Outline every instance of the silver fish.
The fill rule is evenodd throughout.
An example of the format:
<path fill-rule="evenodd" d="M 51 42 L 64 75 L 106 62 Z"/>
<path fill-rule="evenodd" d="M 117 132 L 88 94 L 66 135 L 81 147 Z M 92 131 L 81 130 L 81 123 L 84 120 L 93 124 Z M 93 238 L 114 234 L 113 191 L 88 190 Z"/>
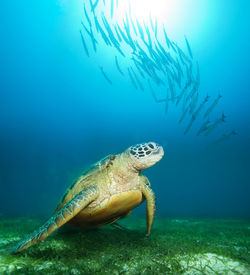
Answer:
<path fill-rule="evenodd" d="M 180 124 L 184 119 L 186 115 L 188 112 L 189 106 L 187 106 L 185 110 L 184 110 L 180 119 L 178 123 Z"/>
<path fill-rule="evenodd" d="M 168 82 L 171 95 L 172 100 L 174 103 L 176 95 L 175 87 L 171 79 L 168 77 Z"/>
<path fill-rule="evenodd" d="M 173 42 L 173 43 L 177 50 L 179 55 L 180 59 L 185 66 L 186 62 L 184 61 L 185 59 L 188 63 L 192 62 L 190 60 L 182 50 L 177 44 Z"/>
<path fill-rule="evenodd" d="M 139 32 L 142 39 L 143 41 L 144 39 L 144 33 L 142 28 L 137 19 L 136 17 L 136 19 L 137 27 Z"/>
<path fill-rule="evenodd" d="M 118 44 L 119 46 L 119 43 L 116 39 L 110 26 L 105 16 L 104 15 L 103 13 L 102 15 L 102 20 L 105 28 L 108 33 L 110 39 L 113 44 Z"/>
<path fill-rule="evenodd" d="M 191 48 L 186 36 L 185 37 L 186 45 L 190 56 L 193 60 L 193 56 Z"/>
<path fill-rule="evenodd" d="M 194 116 L 197 118 L 199 114 L 204 107 L 207 102 L 208 101 L 210 97 L 207 95 L 203 102 L 199 105 L 198 109 L 193 113 L 193 117 Z"/>
<path fill-rule="evenodd" d="M 119 45 L 115 44 L 114 45 L 114 46 L 120 54 L 124 57 L 125 57 L 125 55 L 121 49 Z"/>
<path fill-rule="evenodd" d="M 187 92 L 188 87 L 192 84 L 191 83 L 187 81 L 186 84 L 181 93 L 178 97 L 177 101 L 176 102 L 176 106 L 178 106 L 178 105 L 186 92 Z"/>
<path fill-rule="evenodd" d="M 127 39 L 128 37 L 130 47 L 135 51 L 136 51 L 136 48 L 133 42 L 133 40 L 130 34 L 130 32 L 129 27 L 125 27 L 126 35 L 127 33 Z"/>
<path fill-rule="evenodd" d="M 92 27 L 91 20 L 89 18 L 88 14 L 86 10 L 85 3 L 84 6 L 84 13 L 90 27 Z"/>
<path fill-rule="evenodd" d="M 133 74 L 135 79 L 139 86 L 142 91 L 144 91 L 144 88 L 141 82 L 138 77 L 134 71 L 132 67 L 131 66 L 131 70 Z"/>
<path fill-rule="evenodd" d="M 178 71 L 181 75 L 183 77 L 184 77 L 184 73 L 183 72 L 180 64 L 178 59 L 176 59 L 176 61 L 175 66 Z"/>
<path fill-rule="evenodd" d="M 126 23 L 126 27 L 130 33 L 130 20 L 129 22 L 127 11 L 126 11 L 125 15 Z M 123 19 L 123 21 L 124 21 L 124 20 Z"/>
<path fill-rule="evenodd" d="M 130 15 L 130 21 L 135 34 L 137 35 L 138 34 L 133 20 L 131 16 L 131 13 Z"/>
<path fill-rule="evenodd" d="M 91 39 L 94 51 L 96 52 L 97 48 L 96 50 L 96 44 L 98 43 L 94 36 L 92 29 L 93 28 L 90 28 L 90 32 L 85 25 L 84 25 L 82 21 L 82 24 L 86 32 L 87 32 Z"/>
<path fill-rule="evenodd" d="M 206 120 L 199 129 L 196 135 L 198 136 L 202 133 L 208 129 L 208 125 L 211 123 L 210 120 Z"/>
<path fill-rule="evenodd" d="M 219 125 L 225 122 L 226 115 L 225 117 L 224 112 L 221 117 L 222 118 L 217 119 L 207 130 L 205 134 L 205 136 L 209 136 Z"/>
<path fill-rule="evenodd" d="M 81 30 L 80 31 L 81 39 L 85 52 L 88 57 L 89 57 L 89 53 L 85 40 Z"/>
<path fill-rule="evenodd" d="M 155 38 L 157 38 L 157 32 L 158 28 L 157 19 L 155 19 L 155 29 L 154 34 L 155 32 Z"/>
<path fill-rule="evenodd" d="M 96 27 L 99 31 L 103 39 L 106 44 L 106 45 L 111 46 L 111 43 L 109 39 L 99 23 L 96 17 L 95 18 L 95 23 Z"/>
<path fill-rule="evenodd" d="M 151 93 L 153 97 L 155 102 L 158 103 L 168 102 L 172 99 L 168 97 L 168 92 L 169 92 L 167 89 L 167 95 L 166 99 L 157 99 L 157 97 L 152 87 L 150 80 L 148 79 L 149 88 Z"/>
<path fill-rule="evenodd" d="M 168 48 L 170 48 L 171 41 L 169 39 L 166 32 L 165 27 L 163 27 L 164 34 L 165 38 Z"/>
<path fill-rule="evenodd" d="M 125 57 L 125 55 L 120 48 L 120 44 L 119 43 L 116 39 L 111 28 L 110 27 L 104 15 L 102 16 L 102 20 L 107 31 L 109 35 L 110 40 L 115 48 L 116 48 L 121 55 Z M 119 26 L 118 27 L 119 29 Z"/>
<path fill-rule="evenodd" d="M 183 112 L 186 108 L 186 106 L 188 102 L 188 95 L 190 95 L 186 92 L 185 91 L 183 98 L 182 110 Z"/>
<path fill-rule="evenodd" d="M 135 89 L 139 89 L 138 88 L 133 77 L 129 68 L 128 67 L 128 71 L 131 82 L 135 88 Z"/>
<path fill-rule="evenodd" d="M 184 136 L 185 135 L 188 133 L 192 126 L 195 120 L 195 118 L 193 115 L 187 127 L 184 132 Z"/>
<path fill-rule="evenodd" d="M 119 25 L 117 25 L 119 31 L 124 41 L 129 45 L 130 45 L 130 43 L 127 37 L 121 29 Z"/>
<path fill-rule="evenodd" d="M 199 94 L 197 91 L 196 93 L 192 99 L 191 103 L 190 112 L 189 110 L 190 114 L 192 114 L 198 102 Z"/>
<path fill-rule="evenodd" d="M 238 135 L 238 133 L 233 130 L 233 132 L 232 130 L 229 134 L 225 134 L 223 135 L 219 138 L 213 141 L 210 145 L 215 145 L 226 141 L 229 140 L 231 136 Z"/>
<path fill-rule="evenodd" d="M 124 74 L 121 69 L 119 65 L 117 56 L 115 56 L 115 60 L 116 66 L 121 75 L 125 75 Z"/>
<path fill-rule="evenodd" d="M 97 6 L 99 2 L 99 0 L 95 0 L 97 1 L 93 4 L 93 10 L 91 11 L 94 11 Z"/>
<path fill-rule="evenodd" d="M 167 89 L 166 101 L 165 106 L 165 115 L 167 115 L 169 107 L 168 100 L 169 102 L 169 89 Z"/>
<path fill-rule="evenodd" d="M 112 84 L 112 82 L 104 71 L 102 66 L 99 66 L 100 69 L 102 74 L 106 80 L 111 86 Z"/>
<path fill-rule="evenodd" d="M 174 45 L 174 42 L 171 42 L 169 39 L 169 44 L 171 49 L 176 53 L 177 53 L 177 51 Z"/>
<path fill-rule="evenodd" d="M 152 47 L 152 41 L 149 29 L 147 25 L 146 25 L 144 21 L 144 27 L 146 31 L 148 38 L 148 42 L 150 47 Z"/>
<path fill-rule="evenodd" d="M 97 33 L 101 32 L 100 31 L 100 25 L 96 16 L 94 15 L 95 26 L 96 28 Z"/>
<path fill-rule="evenodd" d="M 188 95 L 187 98 L 187 100 L 192 100 L 193 96 L 197 93 L 198 89 L 197 91 L 197 87 L 194 82 L 194 85 L 192 89 Z"/>
<path fill-rule="evenodd" d="M 92 0 L 89 0 L 90 8 L 91 6 L 91 10 L 94 14 L 94 6 Z"/>
<path fill-rule="evenodd" d="M 197 68 L 196 81 L 196 85 L 199 86 L 200 84 L 200 71 L 198 61 L 197 63 Z"/>
<path fill-rule="evenodd" d="M 204 115 L 204 118 L 208 116 L 213 110 L 218 103 L 220 99 L 222 96 L 219 94 L 218 96 L 212 104 L 206 111 Z"/>
<path fill-rule="evenodd" d="M 193 68 L 192 62 L 188 67 L 186 64 L 186 70 L 188 81 L 190 81 L 192 83 L 196 82 L 195 81 L 194 77 L 193 76 L 193 70 L 192 72 Z"/>
<path fill-rule="evenodd" d="M 145 79 L 145 77 L 141 69 L 141 67 L 138 61 L 133 57 L 131 59 L 133 60 L 136 67 L 138 71 L 142 77 L 143 78 Z"/>
<path fill-rule="evenodd" d="M 162 60 L 164 61 L 165 65 L 169 65 L 167 64 L 172 63 L 172 59 L 170 62 L 169 57 L 169 55 L 164 48 L 160 43 L 158 40 L 159 39 L 156 39 L 158 47 L 159 47 L 159 49 L 161 52 L 163 56 L 163 59 Z"/>
<path fill-rule="evenodd" d="M 117 25 L 114 25 L 114 27 L 117 37 L 120 43 L 121 41 L 122 43 L 122 39 L 117 29 Z"/>

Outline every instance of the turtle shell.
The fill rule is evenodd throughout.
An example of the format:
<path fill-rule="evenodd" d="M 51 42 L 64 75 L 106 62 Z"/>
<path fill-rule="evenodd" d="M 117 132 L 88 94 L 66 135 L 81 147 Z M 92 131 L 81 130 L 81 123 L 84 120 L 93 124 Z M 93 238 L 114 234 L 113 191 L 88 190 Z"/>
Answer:
<path fill-rule="evenodd" d="M 81 181 L 85 179 L 88 176 L 98 169 L 101 169 L 107 167 L 111 159 L 112 160 L 115 156 L 113 155 L 108 155 L 97 162 L 91 165 L 83 171 L 81 177 L 80 176 Z M 63 196 L 60 201 L 56 210 L 57 211 L 59 206 L 63 203 L 65 199 L 71 191 L 79 181 L 79 177 L 76 181 L 75 179 L 72 185 L 68 188 Z"/>

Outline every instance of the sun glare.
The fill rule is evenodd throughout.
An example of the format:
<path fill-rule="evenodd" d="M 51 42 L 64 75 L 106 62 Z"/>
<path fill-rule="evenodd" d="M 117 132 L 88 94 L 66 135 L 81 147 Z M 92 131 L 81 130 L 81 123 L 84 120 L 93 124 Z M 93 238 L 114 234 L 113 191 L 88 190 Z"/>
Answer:
<path fill-rule="evenodd" d="M 157 21 L 158 25 L 167 24 L 169 27 L 174 26 L 175 30 L 183 24 L 183 20 L 187 12 L 187 5 L 181 0 L 130 0 L 126 1 L 119 1 L 119 6 L 116 11 L 115 16 L 115 20 L 120 21 L 124 19 L 126 13 L 130 14 L 133 19 L 137 19 L 138 21 L 143 22 L 150 24 L 150 17 L 153 21 Z"/>
<path fill-rule="evenodd" d="M 201 28 L 204 28 L 204 23 L 206 18 L 209 11 L 209 6 L 202 1 L 192 0 L 120 0 L 118 6 L 115 10 L 113 19 L 122 24 L 126 17 L 126 13 L 131 16 L 134 21 L 136 19 L 142 23 L 143 22 L 150 26 L 150 20 L 157 21 L 158 27 L 165 26 L 170 34 L 176 36 L 183 36 L 191 27 L 193 32 L 197 31 Z"/>
<path fill-rule="evenodd" d="M 132 17 L 134 17 L 141 21 L 148 21 L 151 15 L 152 19 L 158 18 L 156 19 L 158 20 L 162 18 L 163 18 L 166 10 L 167 5 L 167 1 L 165 0 L 129 0 L 127 1 L 120 1 L 119 4 L 116 14 L 117 19 L 122 18 L 126 12 L 130 13 Z"/>
<path fill-rule="evenodd" d="M 136 16 L 140 19 L 143 20 L 147 20 L 150 15 L 158 20 L 163 17 L 164 17 L 165 11 L 166 13 L 167 1 L 165 0 L 130 0 L 129 3 L 131 9 L 131 13 Z"/>

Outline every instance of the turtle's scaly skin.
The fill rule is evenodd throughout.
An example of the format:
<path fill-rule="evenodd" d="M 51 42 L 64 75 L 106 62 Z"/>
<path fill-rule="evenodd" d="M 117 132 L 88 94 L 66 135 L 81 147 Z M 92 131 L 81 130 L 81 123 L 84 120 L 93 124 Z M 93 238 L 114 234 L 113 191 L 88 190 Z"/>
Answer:
<path fill-rule="evenodd" d="M 164 155 L 163 148 L 152 142 L 131 146 L 123 153 L 107 157 L 104 161 L 99 162 L 88 172 L 79 178 L 71 188 L 66 193 L 63 199 L 57 208 L 54 215 L 43 225 L 17 244 L 11 251 L 18 252 L 45 239 L 59 227 L 68 222 L 82 227 L 99 226 L 112 223 L 129 215 L 133 209 L 147 199 L 147 234 L 150 234 L 155 212 L 155 197 L 148 180 L 145 176 L 141 174 L 141 171 L 153 165 L 161 159 Z"/>

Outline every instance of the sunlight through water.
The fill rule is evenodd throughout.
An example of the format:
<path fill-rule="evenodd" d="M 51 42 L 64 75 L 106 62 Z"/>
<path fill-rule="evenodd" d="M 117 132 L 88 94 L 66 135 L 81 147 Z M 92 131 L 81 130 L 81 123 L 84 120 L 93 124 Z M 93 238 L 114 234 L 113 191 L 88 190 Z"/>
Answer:
<path fill-rule="evenodd" d="M 115 0 L 114 1 L 114 15 L 113 19 L 121 24 L 126 17 L 126 13 L 134 19 L 136 18 L 139 22 L 143 22 L 147 25 L 149 25 L 151 20 L 157 23 L 159 27 L 163 25 L 167 27 L 168 32 L 178 38 L 182 38 L 186 31 L 191 29 L 195 32 L 199 32 L 203 29 L 207 27 L 207 16 L 208 12 L 211 8 L 201 1 L 197 3 L 197 1 L 191 0 L 139 0 L 117 1 L 115 6 Z"/>

